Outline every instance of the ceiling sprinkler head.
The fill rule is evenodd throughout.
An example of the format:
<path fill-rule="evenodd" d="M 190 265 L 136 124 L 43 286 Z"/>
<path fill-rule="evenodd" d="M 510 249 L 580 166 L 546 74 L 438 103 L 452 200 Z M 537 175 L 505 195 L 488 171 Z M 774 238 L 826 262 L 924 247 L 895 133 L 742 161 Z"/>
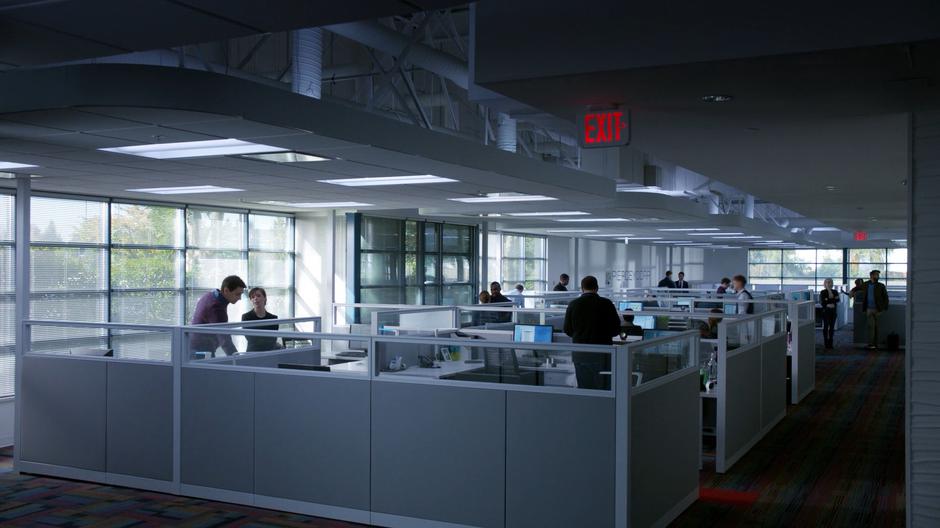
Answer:
<path fill-rule="evenodd" d="M 703 102 L 714 103 L 721 103 L 728 102 L 732 101 L 734 97 L 732 95 L 720 94 L 703 95 L 701 99 Z"/>

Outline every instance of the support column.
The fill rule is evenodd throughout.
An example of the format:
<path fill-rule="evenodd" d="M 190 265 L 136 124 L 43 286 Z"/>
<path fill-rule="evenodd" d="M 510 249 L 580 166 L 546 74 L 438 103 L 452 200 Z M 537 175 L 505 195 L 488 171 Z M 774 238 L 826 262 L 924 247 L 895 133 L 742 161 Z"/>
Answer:
<path fill-rule="evenodd" d="M 480 246 L 480 260 L 481 264 L 480 269 L 480 283 L 483 285 L 482 290 L 488 290 L 489 277 L 488 276 L 489 253 L 488 232 L 488 222 L 483 222 L 480 226 L 481 241 Z"/>
<path fill-rule="evenodd" d="M 29 333 L 22 323 L 30 317 L 30 216 L 31 184 L 30 175 L 17 175 L 17 191 L 15 199 L 15 301 L 15 390 L 14 443 L 14 467 L 19 468 L 20 456 L 21 388 L 23 357 L 29 349 L 30 341 Z"/>
<path fill-rule="evenodd" d="M 905 361 L 906 398 L 905 413 L 907 526 L 914 528 L 940 526 L 940 511 L 937 507 L 937 498 L 940 494 L 940 357 L 937 353 L 940 336 L 937 326 L 936 300 L 940 293 L 940 279 L 936 272 L 940 259 L 940 209 L 936 205 L 940 190 L 940 112 L 913 113 L 911 131 L 911 172 L 908 178 L 908 277 L 907 346 Z"/>

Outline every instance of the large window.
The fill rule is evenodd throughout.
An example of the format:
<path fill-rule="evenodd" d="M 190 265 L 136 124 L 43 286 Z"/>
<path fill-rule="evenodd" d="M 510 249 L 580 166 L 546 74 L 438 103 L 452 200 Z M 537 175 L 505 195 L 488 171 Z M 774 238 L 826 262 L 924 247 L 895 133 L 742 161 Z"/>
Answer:
<path fill-rule="evenodd" d="M 523 284 L 526 290 L 535 291 L 545 291 L 549 287 L 546 277 L 546 238 L 538 236 L 496 232 L 488 234 L 488 278 L 492 281 L 500 281 L 504 291 L 509 291 L 518 284 Z"/>
<path fill-rule="evenodd" d="M 294 288 L 293 219 L 287 216 L 177 206 L 122 203 L 103 200 L 33 197 L 31 211 L 31 260 L 32 288 L 31 317 L 40 319 L 173 325 L 188 322 L 196 302 L 204 292 L 218 287 L 225 276 L 237 273 L 251 286 L 262 286 L 268 291 L 268 310 L 283 318 L 292 316 Z M 68 338 L 70 347 L 108 345 L 115 349 L 128 345 L 144 357 L 165 356 L 170 352 L 165 337 L 141 332 L 104 332 L 91 329 L 36 328 L 33 332 L 34 347 L 55 346 Z M 250 307 L 246 301 L 229 306 L 229 320 L 236 320 Z M 0 246 L 0 252 L 13 247 L 11 243 Z M 0 238 L 6 232 L 0 220 Z M 5 255 L 0 253 L 0 267 Z"/>
<path fill-rule="evenodd" d="M 769 249 L 749 249 L 749 283 L 769 288 L 792 288 L 807 287 L 821 290 L 823 281 L 827 278 L 832 278 L 837 285 L 851 282 L 858 278 L 867 279 L 872 268 L 882 270 L 882 279 L 887 285 L 901 287 L 906 286 L 907 248 L 876 248 L 872 249 L 797 249 L 791 250 Z"/>
<path fill-rule="evenodd" d="M 5 398 L 13 395 L 14 390 L 15 332 L 14 252 L 14 201 L 12 196 L 5 194 L 0 194 L 0 398 Z"/>
<path fill-rule="evenodd" d="M 357 302 L 391 304 L 470 304 L 474 296 L 473 244 L 475 228 L 463 225 L 351 215 L 350 220 L 354 228 L 350 230 L 350 243 L 359 245 L 352 276 L 357 278 L 354 294 Z"/>

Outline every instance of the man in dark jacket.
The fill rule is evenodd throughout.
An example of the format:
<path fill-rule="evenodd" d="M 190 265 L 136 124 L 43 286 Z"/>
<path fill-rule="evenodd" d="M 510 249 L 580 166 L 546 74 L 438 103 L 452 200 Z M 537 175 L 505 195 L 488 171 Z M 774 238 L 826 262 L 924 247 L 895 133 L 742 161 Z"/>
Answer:
<path fill-rule="evenodd" d="M 685 279 L 685 273 L 680 271 L 678 274 L 678 280 L 674 283 L 674 287 L 678 289 L 689 289 L 690 287 L 689 283 Z"/>
<path fill-rule="evenodd" d="M 564 331 L 576 343 L 599 345 L 611 345 L 613 337 L 620 334 L 620 317 L 614 304 L 608 299 L 598 295 L 598 280 L 592 276 L 585 276 L 581 282 L 582 295 L 569 304 L 566 311 L 564 323 Z M 583 352 L 574 352 L 572 356 L 579 388 L 594 389 L 607 389 L 610 385 L 610 376 L 601 376 L 600 372 L 610 370 L 610 356 L 606 354 Z"/>
<path fill-rule="evenodd" d="M 227 277 L 223 280 L 220 288 L 205 293 L 198 301 L 193 314 L 192 321 L 193 325 L 220 323 L 228 322 L 227 308 L 229 304 L 235 304 L 240 300 L 246 286 L 244 282 L 240 277 L 233 275 Z M 190 334 L 190 353 L 204 353 L 214 357 L 217 348 L 221 348 L 227 356 L 237 352 L 230 335 L 220 334 L 195 334 Z"/>
<path fill-rule="evenodd" d="M 666 271 L 663 279 L 659 281 L 658 286 L 660 288 L 675 288 L 675 283 L 672 279 L 672 271 Z"/>
<path fill-rule="evenodd" d="M 567 287 L 570 279 L 568 274 L 560 274 L 559 282 L 553 287 L 553 291 L 560 292 L 564 292 L 568 291 Z"/>
<path fill-rule="evenodd" d="M 880 270 L 872 270 L 870 273 L 870 281 L 863 287 L 866 294 L 863 299 L 862 310 L 867 316 L 868 344 L 868 348 L 873 350 L 877 348 L 879 339 L 878 332 L 878 321 L 881 314 L 888 309 L 889 301 L 887 290 L 884 284 L 879 282 L 880 274 Z"/>

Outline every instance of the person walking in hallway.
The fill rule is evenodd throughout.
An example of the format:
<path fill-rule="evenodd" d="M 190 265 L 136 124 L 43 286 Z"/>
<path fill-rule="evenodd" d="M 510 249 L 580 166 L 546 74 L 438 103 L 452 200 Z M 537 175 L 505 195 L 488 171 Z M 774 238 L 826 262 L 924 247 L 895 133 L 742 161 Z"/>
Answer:
<path fill-rule="evenodd" d="M 570 303 L 567 307 L 564 322 L 564 332 L 576 343 L 599 345 L 611 345 L 613 337 L 619 335 L 621 326 L 620 317 L 612 301 L 598 295 L 598 280 L 590 275 L 583 278 L 581 282 L 582 295 Z M 609 387 L 609 377 L 601 376 L 601 372 L 611 370 L 610 355 L 587 352 L 574 352 L 571 357 L 575 367 L 578 388 L 604 389 Z"/>
<path fill-rule="evenodd" d="M 658 286 L 660 288 L 676 288 L 675 283 L 672 279 L 672 271 L 667 270 L 665 273 L 665 277 L 659 281 Z"/>
<path fill-rule="evenodd" d="M 678 274 L 678 279 L 675 283 L 674 287 L 678 289 L 690 289 L 689 283 L 685 279 L 685 273 L 680 271 Z"/>
<path fill-rule="evenodd" d="M 872 350 L 876 350 L 879 342 L 878 323 L 881 314 L 888 309 L 889 301 L 887 290 L 884 284 L 879 282 L 880 276 L 880 270 L 872 270 L 870 273 L 870 278 L 866 286 L 866 294 L 863 301 L 862 310 L 867 315 L 868 348 Z"/>
<path fill-rule="evenodd" d="M 824 286 L 819 295 L 819 302 L 822 308 L 824 346 L 827 351 L 833 349 L 833 339 L 837 314 L 837 307 L 840 300 L 839 292 L 834 289 L 834 284 L 831 278 L 824 279 Z"/>

